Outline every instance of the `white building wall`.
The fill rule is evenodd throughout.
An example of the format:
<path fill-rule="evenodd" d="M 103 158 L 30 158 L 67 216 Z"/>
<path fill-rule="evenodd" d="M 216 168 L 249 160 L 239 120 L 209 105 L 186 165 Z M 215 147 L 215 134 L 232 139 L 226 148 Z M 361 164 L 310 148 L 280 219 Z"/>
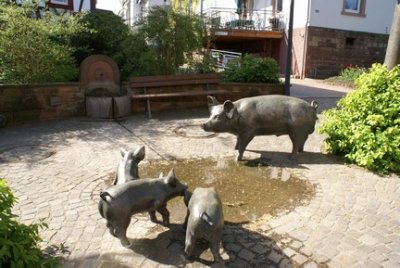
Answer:
<path fill-rule="evenodd" d="M 389 34 L 395 7 L 397 0 L 366 0 L 366 4 L 365 17 L 360 17 L 341 14 L 343 5 L 343 0 L 330 1 L 324 0 L 311 0 L 310 19 L 310 26 L 322 27 L 336 29 L 384 34 Z"/>
<path fill-rule="evenodd" d="M 218 0 L 204 0 L 203 2 L 203 6 L 204 10 L 208 8 L 216 8 L 214 7 L 223 8 L 235 8 L 237 7 L 236 0 L 222 0 L 224 1 Z M 200 1 L 202 0 L 198 0 Z"/>
<path fill-rule="evenodd" d="M 302 28 L 306 26 L 308 14 L 309 12 L 309 20 L 308 25 L 311 26 L 345 30 L 375 33 L 382 34 L 389 34 L 395 6 L 397 4 L 397 0 L 366 0 L 366 4 L 365 17 L 352 16 L 348 15 L 342 15 L 343 0 L 305 0 L 301 1 L 295 1 L 293 28 Z M 283 5 L 283 10 L 286 15 L 285 20 L 285 24 L 288 25 L 291 0 L 284 0 Z"/>

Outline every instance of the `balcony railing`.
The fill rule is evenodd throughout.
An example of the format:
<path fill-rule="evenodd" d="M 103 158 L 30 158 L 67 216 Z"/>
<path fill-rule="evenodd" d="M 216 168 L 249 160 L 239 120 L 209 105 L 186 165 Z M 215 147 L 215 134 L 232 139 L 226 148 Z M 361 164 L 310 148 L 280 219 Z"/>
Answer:
<path fill-rule="evenodd" d="M 241 12 L 236 9 L 218 8 L 209 8 L 203 11 L 203 18 L 205 18 L 208 23 L 208 26 L 213 29 L 239 29 L 261 31 L 280 31 L 285 28 L 284 21 L 284 14 L 276 12 L 274 13 L 269 10 L 242 10 Z"/>

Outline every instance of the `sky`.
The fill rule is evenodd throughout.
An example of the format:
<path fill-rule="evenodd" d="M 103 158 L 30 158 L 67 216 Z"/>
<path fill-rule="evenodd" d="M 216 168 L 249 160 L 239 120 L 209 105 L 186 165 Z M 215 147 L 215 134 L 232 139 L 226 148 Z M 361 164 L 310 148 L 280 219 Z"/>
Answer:
<path fill-rule="evenodd" d="M 96 7 L 100 9 L 110 10 L 113 11 L 117 15 L 121 8 L 121 5 L 120 0 L 97 0 L 97 2 Z"/>

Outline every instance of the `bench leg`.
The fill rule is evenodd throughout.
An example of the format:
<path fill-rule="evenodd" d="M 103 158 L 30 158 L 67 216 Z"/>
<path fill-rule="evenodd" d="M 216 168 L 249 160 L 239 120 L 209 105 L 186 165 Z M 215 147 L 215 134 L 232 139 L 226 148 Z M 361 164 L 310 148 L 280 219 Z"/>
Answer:
<path fill-rule="evenodd" d="M 148 99 L 146 100 L 147 108 L 148 118 L 151 119 L 152 118 L 151 109 L 150 100 Z"/>
<path fill-rule="evenodd" d="M 150 119 L 152 118 L 151 109 L 150 100 L 148 99 L 146 99 L 146 103 L 147 107 L 146 106 L 147 110 L 148 118 Z M 144 94 L 147 94 L 147 90 L 148 89 L 144 88 Z"/>

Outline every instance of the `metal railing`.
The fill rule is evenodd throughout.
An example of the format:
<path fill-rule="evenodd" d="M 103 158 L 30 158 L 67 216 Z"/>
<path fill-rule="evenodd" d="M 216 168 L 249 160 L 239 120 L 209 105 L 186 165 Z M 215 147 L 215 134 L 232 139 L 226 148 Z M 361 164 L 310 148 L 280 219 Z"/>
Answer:
<path fill-rule="evenodd" d="M 203 17 L 207 22 L 208 26 L 213 29 L 239 29 L 261 31 L 279 31 L 285 29 L 284 15 L 283 13 L 273 12 L 269 10 L 243 10 L 212 7 L 214 8 L 209 8 L 203 11 Z"/>

